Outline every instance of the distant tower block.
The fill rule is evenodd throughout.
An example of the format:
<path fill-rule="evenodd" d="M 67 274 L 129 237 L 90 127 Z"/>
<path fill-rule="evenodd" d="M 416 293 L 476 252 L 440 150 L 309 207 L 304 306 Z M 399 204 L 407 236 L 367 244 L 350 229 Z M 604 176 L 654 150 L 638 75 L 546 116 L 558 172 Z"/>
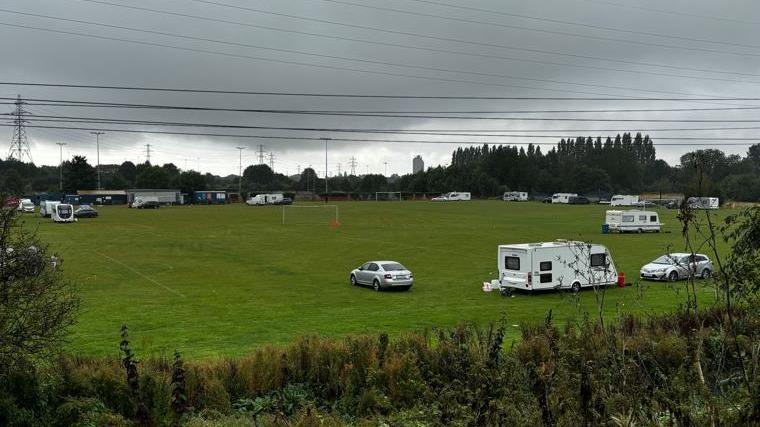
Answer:
<path fill-rule="evenodd" d="M 413 173 L 423 172 L 424 170 L 424 162 L 420 155 L 417 155 L 417 156 L 413 158 Z"/>

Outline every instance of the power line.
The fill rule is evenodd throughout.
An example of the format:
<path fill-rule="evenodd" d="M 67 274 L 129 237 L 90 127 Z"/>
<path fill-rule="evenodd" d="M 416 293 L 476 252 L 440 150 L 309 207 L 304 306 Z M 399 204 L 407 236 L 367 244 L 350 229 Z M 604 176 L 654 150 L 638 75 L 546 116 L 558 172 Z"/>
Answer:
<path fill-rule="evenodd" d="M 760 97 L 628 97 L 614 96 L 592 97 L 504 96 L 463 96 L 441 95 L 408 95 L 329 93 L 273 91 L 242 91 L 211 89 L 174 88 L 106 85 L 67 84 L 20 82 L 1 81 L 0 85 L 13 86 L 48 87 L 135 91 L 224 94 L 246 95 L 316 97 L 357 98 L 398 99 L 429 99 L 433 100 L 444 99 L 471 100 L 509 100 L 530 101 L 541 100 L 564 101 L 682 101 L 686 102 L 699 101 L 760 101 Z"/>
<path fill-rule="evenodd" d="M 588 59 L 625 64 L 655 67 L 688 71 L 749 76 L 760 76 L 760 74 L 733 72 L 729 71 L 678 66 L 656 63 L 643 62 L 575 54 L 491 43 L 474 41 L 410 32 L 390 30 L 386 28 L 360 25 L 275 12 L 217 2 L 205 1 L 203 3 L 261 14 L 282 17 L 310 22 L 315 22 L 338 26 L 414 37 L 440 41 L 460 43 L 470 45 L 496 48 L 584 59 Z M 214 22 L 278 31 L 287 32 L 360 42 L 371 42 L 366 40 L 347 38 L 295 31 L 257 25 L 241 22 L 148 8 L 114 3 L 98 0 L 79 0 L 81 1 L 172 16 L 182 17 Z"/>
<path fill-rule="evenodd" d="M 243 134 L 204 133 L 198 132 L 157 131 L 153 130 L 108 128 L 76 127 L 50 126 L 44 125 L 29 125 L 28 128 L 53 129 L 63 129 L 89 131 L 95 130 L 111 132 L 157 134 L 225 137 L 278 140 L 319 141 L 324 142 L 324 137 L 289 136 L 255 135 Z M 403 143 L 440 144 L 483 145 L 483 141 L 414 140 L 386 139 L 347 138 L 328 138 L 332 141 L 345 142 L 364 142 Z M 718 138 L 686 137 L 668 138 L 664 137 L 656 139 L 671 140 L 698 141 L 702 140 L 721 141 L 757 141 L 757 138 Z M 659 143 L 655 142 L 654 145 L 659 146 L 715 146 L 715 142 L 702 144 L 693 142 L 685 143 Z M 731 146 L 746 146 L 753 145 L 753 143 L 737 143 L 725 142 L 718 145 Z M 533 145 L 556 145 L 556 143 L 550 143 L 532 142 Z M 560 138 L 560 135 L 548 135 L 543 138 Z M 504 136 L 526 138 L 531 136 L 515 135 Z M 3 128 L 13 126 L 8 124 L 0 124 Z M 496 141 L 489 144 L 501 144 Z M 524 143 L 518 145 L 528 145 Z"/>
<path fill-rule="evenodd" d="M 678 16 L 694 17 L 709 20 L 714 20 L 738 23 L 752 25 L 760 25 L 760 22 L 754 21 L 749 21 L 737 19 L 718 16 L 704 15 L 654 8 L 638 6 L 627 3 L 616 2 L 600 0 L 575 0 L 592 3 L 605 4 L 617 7 L 621 7 L 641 10 L 645 11 Z"/>
<path fill-rule="evenodd" d="M 660 93 L 688 94 L 689 93 L 651 90 L 632 87 L 605 85 L 528 77 L 467 70 L 451 69 L 420 65 L 415 65 L 368 59 L 354 58 L 335 55 L 322 54 L 299 50 L 279 48 L 213 39 L 159 31 L 107 24 L 97 22 L 71 19 L 0 9 L 1 12 L 25 15 L 55 20 L 126 30 L 141 33 L 153 34 L 196 41 L 201 41 L 239 47 L 243 47 L 322 58 L 334 59 L 376 65 L 381 65 L 427 71 L 431 71 L 502 79 L 527 81 L 586 87 Z M 177 48 L 184 50 L 198 51 L 202 53 L 214 53 L 201 49 L 192 49 L 150 42 L 149 44 L 155 46 Z M 243 55 L 215 52 L 216 54 L 231 55 L 238 57 L 248 57 L 255 60 L 280 61 L 269 58 L 251 57 Z M 64 33 L 82 36 L 101 38 L 102 36 L 64 31 Z M 143 44 L 149 42 L 141 42 L 130 40 L 106 37 L 110 40 L 134 42 Z M 28 26 L 21 27 L 55 32 L 60 30 L 44 29 Z M 760 84 L 760 82 L 740 82 L 746 84 Z M 536 90 L 550 90 L 542 88 L 530 88 Z"/>
<path fill-rule="evenodd" d="M 621 109 L 562 109 L 540 110 L 470 110 L 460 111 L 448 110 L 426 111 L 414 110 L 313 110 L 289 109 L 258 109 L 169 105 L 102 102 L 29 98 L 25 98 L 26 105 L 36 106 L 115 108 L 180 110 L 203 111 L 241 112 L 283 114 L 308 114 L 321 115 L 344 114 L 484 114 L 522 114 L 545 113 L 604 113 L 657 112 L 682 112 L 760 110 L 760 106 L 696 108 L 656 108 L 634 109 L 629 108 Z M 15 98 L 0 97 L 0 100 L 7 100 Z M 0 104 L 13 104 L 12 102 L 4 103 L 0 102 Z"/>

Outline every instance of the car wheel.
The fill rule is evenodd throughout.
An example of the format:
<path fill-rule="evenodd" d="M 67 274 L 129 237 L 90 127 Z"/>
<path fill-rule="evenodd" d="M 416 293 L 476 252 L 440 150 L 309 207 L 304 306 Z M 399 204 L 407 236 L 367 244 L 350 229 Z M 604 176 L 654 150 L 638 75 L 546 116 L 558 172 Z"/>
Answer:
<path fill-rule="evenodd" d="M 678 273 L 675 271 L 671 271 L 668 275 L 668 280 L 672 282 L 674 282 L 678 280 Z"/>
<path fill-rule="evenodd" d="M 350 277 L 350 284 L 353 286 L 357 286 L 358 283 L 357 282 L 355 275 L 352 274 Z"/>
<path fill-rule="evenodd" d="M 376 278 L 373 282 L 373 290 L 377 292 L 378 292 L 382 289 L 380 289 L 380 284 L 378 280 Z"/>
<path fill-rule="evenodd" d="M 580 292 L 581 288 L 581 284 L 578 282 L 574 282 L 572 285 L 571 289 L 573 293 L 577 293 Z"/>
<path fill-rule="evenodd" d="M 705 268 L 702 272 L 701 274 L 701 278 L 704 279 L 709 279 L 711 276 L 711 272 L 709 268 Z"/>

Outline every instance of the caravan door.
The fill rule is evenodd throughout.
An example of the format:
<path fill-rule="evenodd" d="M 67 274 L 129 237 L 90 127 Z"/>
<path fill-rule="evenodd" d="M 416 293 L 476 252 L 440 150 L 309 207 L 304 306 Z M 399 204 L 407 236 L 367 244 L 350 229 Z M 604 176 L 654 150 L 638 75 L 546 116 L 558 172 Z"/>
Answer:
<path fill-rule="evenodd" d="M 506 246 L 499 246 L 497 254 L 498 258 L 499 276 L 499 280 L 502 286 L 506 286 L 523 289 L 530 289 L 531 282 L 532 258 L 532 252 L 526 249 L 522 248 Z"/>

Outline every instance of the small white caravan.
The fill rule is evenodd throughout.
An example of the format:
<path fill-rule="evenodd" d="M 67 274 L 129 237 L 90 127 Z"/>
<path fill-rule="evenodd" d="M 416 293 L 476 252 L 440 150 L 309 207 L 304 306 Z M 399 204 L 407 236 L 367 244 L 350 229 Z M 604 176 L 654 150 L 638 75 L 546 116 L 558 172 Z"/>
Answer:
<path fill-rule="evenodd" d="M 633 210 L 608 210 L 606 213 L 605 224 L 608 225 L 609 231 L 626 232 L 637 232 L 641 233 L 646 231 L 659 232 L 661 231 L 662 224 L 659 219 L 658 213 L 653 211 Z"/>
<path fill-rule="evenodd" d="M 719 198 L 715 197 L 690 197 L 687 201 L 688 206 L 693 209 L 719 209 Z"/>
<path fill-rule="evenodd" d="M 65 203 L 59 203 L 54 205 L 52 209 L 51 216 L 54 222 L 60 223 L 75 222 L 76 220 L 74 213 L 74 209 L 73 205 Z"/>
<path fill-rule="evenodd" d="M 638 205 L 640 200 L 638 195 L 613 195 L 610 201 L 610 206 L 634 206 Z"/>
<path fill-rule="evenodd" d="M 53 207 L 61 203 L 58 201 L 45 200 L 40 202 L 40 209 L 39 213 L 41 217 L 50 217 L 52 214 L 54 208 Z"/>
<path fill-rule="evenodd" d="M 505 192 L 501 198 L 505 201 L 527 201 L 528 199 L 528 193 L 526 192 L 513 191 L 511 192 Z"/>
<path fill-rule="evenodd" d="M 565 204 L 569 203 L 570 198 L 574 197 L 578 197 L 578 194 L 574 193 L 555 193 L 554 195 L 553 193 L 551 200 L 552 204 L 561 203 L 561 204 Z"/>
<path fill-rule="evenodd" d="M 559 240 L 550 242 L 498 245 L 497 253 L 498 279 L 491 281 L 491 288 L 499 289 L 509 294 L 514 288 L 530 291 L 556 289 L 570 289 L 577 292 L 584 287 L 616 285 L 618 278 L 618 274 L 610 252 L 604 245 L 576 241 Z"/>
<path fill-rule="evenodd" d="M 259 194 L 247 200 L 246 203 L 251 206 L 268 205 L 276 204 L 282 201 L 284 197 L 282 193 L 274 193 L 270 194 Z"/>
<path fill-rule="evenodd" d="M 471 200 L 471 193 L 467 192 L 449 192 L 433 198 L 432 201 L 467 201 Z"/>

